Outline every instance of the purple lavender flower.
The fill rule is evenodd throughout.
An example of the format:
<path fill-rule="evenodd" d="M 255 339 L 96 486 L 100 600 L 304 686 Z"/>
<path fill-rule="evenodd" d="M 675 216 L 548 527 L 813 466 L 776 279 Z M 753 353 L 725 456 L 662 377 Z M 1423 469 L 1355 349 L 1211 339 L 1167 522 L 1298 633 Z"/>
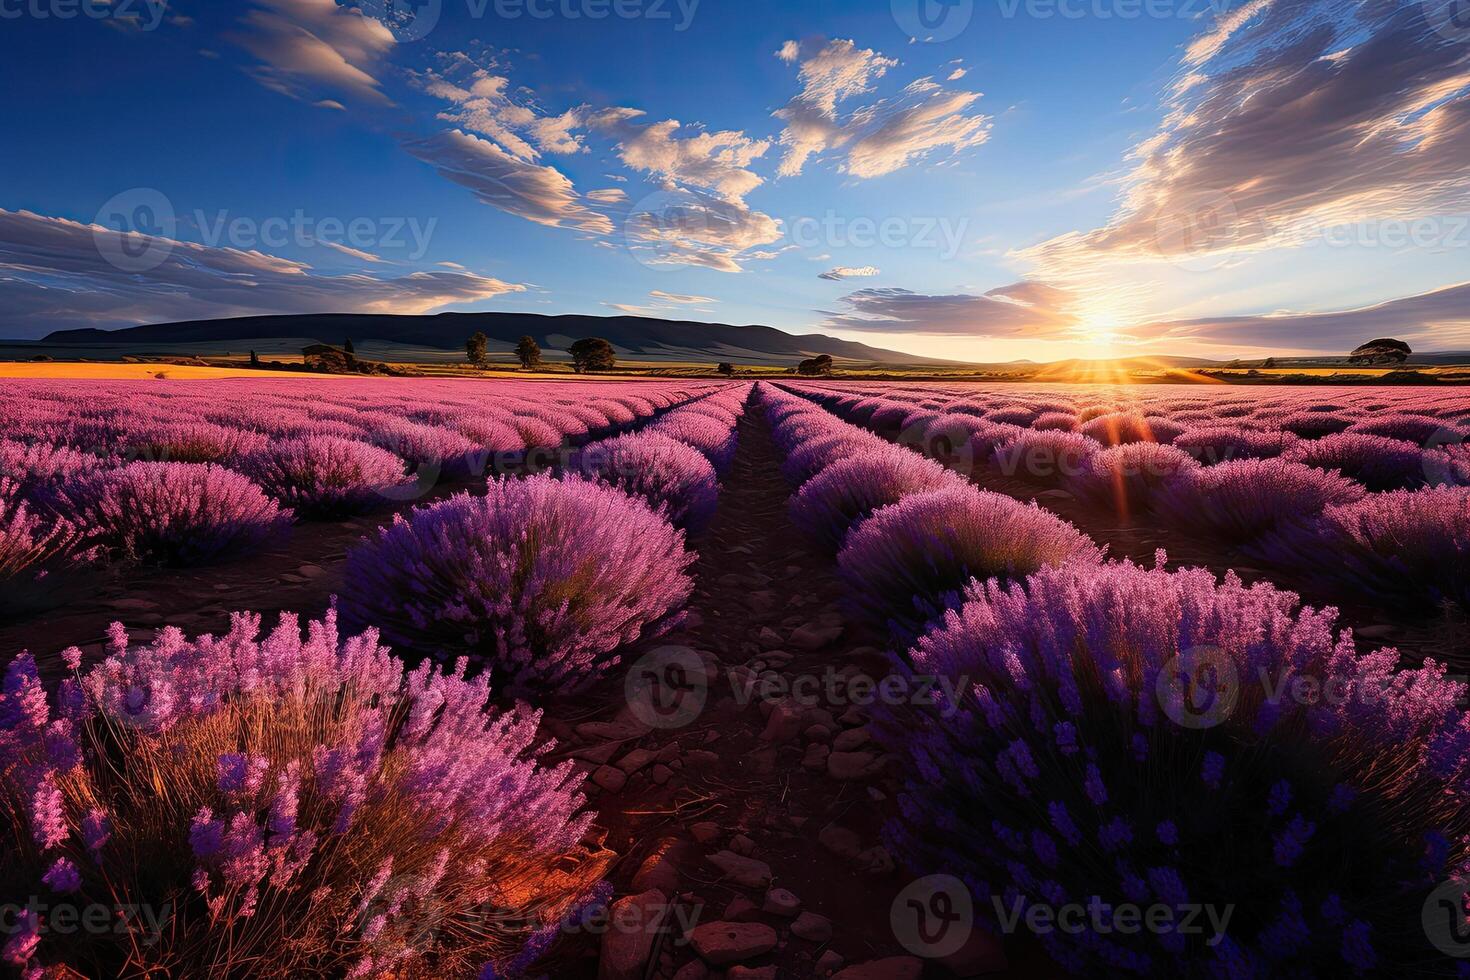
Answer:
<path fill-rule="evenodd" d="M 380 623 L 386 635 L 423 650 L 474 654 L 516 685 L 579 687 L 591 681 L 616 662 L 615 650 L 641 637 L 658 634 L 675 620 L 694 585 L 685 571 L 694 559 L 685 549 L 683 535 L 646 505 L 613 488 L 576 479 L 560 481 L 540 476 L 523 479 L 491 481 L 484 496 L 459 495 L 401 517 L 349 553 L 344 604 L 358 623 Z"/>
<path fill-rule="evenodd" d="M 61 486 L 55 506 L 67 513 L 81 530 L 83 541 L 99 556 L 182 566 L 203 564 L 229 554 L 254 549 L 286 527 L 291 519 L 250 480 L 234 471 L 212 464 L 137 462 L 116 469 L 80 476 Z"/>
<path fill-rule="evenodd" d="M 80 873 L 76 866 L 68 859 L 63 857 L 57 859 L 43 877 L 44 883 L 53 890 L 60 893 L 71 893 L 79 890 L 82 882 Z"/>

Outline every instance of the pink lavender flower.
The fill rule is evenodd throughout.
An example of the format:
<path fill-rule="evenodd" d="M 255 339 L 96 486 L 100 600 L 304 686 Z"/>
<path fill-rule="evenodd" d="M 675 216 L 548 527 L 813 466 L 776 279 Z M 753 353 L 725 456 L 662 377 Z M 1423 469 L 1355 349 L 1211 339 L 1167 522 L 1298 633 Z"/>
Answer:
<path fill-rule="evenodd" d="M 290 511 L 283 512 L 259 487 L 238 473 L 212 464 L 137 462 L 116 469 L 76 478 L 61 487 L 56 506 L 65 510 L 80 528 L 84 542 L 100 555 L 172 565 L 194 565 L 258 546 L 289 524 Z"/>
<path fill-rule="evenodd" d="M 241 460 L 240 469 L 263 488 L 267 493 L 307 519 L 329 519 L 367 511 L 401 495 L 416 482 L 405 474 L 405 462 L 391 452 L 365 442 L 331 436 L 309 436 L 273 442 Z"/>
<path fill-rule="evenodd" d="M 53 772 L 47 771 L 38 782 L 31 798 L 30 809 L 30 820 L 33 838 L 37 846 L 44 851 L 57 846 L 65 840 L 69 833 L 64 801 Z"/>

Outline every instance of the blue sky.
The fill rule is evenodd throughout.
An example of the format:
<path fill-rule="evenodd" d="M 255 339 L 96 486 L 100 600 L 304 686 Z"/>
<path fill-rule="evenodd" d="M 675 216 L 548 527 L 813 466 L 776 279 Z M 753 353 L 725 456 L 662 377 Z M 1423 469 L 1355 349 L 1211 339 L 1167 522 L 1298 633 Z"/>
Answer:
<path fill-rule="evenodd" d="M 1470 30 L 1462 4 L 1171 0 L 872 0 L 796 4 L 718 0 L 443 0 L 439 2 L 252 0 L 223 4 L 120 0 L 0 0 L 0 128 L 0 335 L 39 336 L 53 329 L 275 312 L 488 310 L 665 316 L 818 331 L 933 356 L 985 360 L 1148 353 L 1342 352 L 1378 334 L 1400 335 L 1421 349 L 1469 348 Z M 937 28 L 916 25 L 921 2 Z"/>

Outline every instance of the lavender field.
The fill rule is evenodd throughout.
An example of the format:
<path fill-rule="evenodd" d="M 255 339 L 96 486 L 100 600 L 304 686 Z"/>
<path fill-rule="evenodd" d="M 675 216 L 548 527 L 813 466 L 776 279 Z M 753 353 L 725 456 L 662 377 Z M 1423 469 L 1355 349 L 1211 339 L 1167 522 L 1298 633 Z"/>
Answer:
<path fill-rule="evenodd" d="M 1470 930 L 1461 880 L 1470 873 L 1470 640 L 1470 397 L 1416 387 L 1284 388 L 792 381 L 326 380 L 8 382 L 0 395 L 0 879 L 6 968 L 26 977 L 807 977 L 1463 975 L 1445 947 Z"/>

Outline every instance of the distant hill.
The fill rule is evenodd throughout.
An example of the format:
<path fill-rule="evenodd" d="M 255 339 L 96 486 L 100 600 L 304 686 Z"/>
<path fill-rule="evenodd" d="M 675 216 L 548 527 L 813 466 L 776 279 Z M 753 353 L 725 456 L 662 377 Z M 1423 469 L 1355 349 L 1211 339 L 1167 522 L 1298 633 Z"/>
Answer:
<path fill-rule="evenodd" d="M 489 338 L 491 353 L 508 353 L 521 336 L 530 334 L 549 355 L 564 351 L 575 339 L 604 337 L 627 359 L 653 361 L 727 361 L 732 363 L 789 365 L 823 353 L 840 360 L 890 365 L 953 364 L 817 334 L 795 335 L 763 325 L 733 325 L 627 316 L 544 315 L 513 313 L 444 313 L 430 316 L 343 314 L 274 315 L 154 324 L 116 330 L 81 329 L 52 332 L 41 343 L 47 345 L 77 346 L 154 344 L 245 347 L 269 347 L 260 341 L 283 338 L 303 338 L 337 345 L 349 336 L 357 346 L 374 343 L 462 352 L 467 338 L 478 330 Z"/>

